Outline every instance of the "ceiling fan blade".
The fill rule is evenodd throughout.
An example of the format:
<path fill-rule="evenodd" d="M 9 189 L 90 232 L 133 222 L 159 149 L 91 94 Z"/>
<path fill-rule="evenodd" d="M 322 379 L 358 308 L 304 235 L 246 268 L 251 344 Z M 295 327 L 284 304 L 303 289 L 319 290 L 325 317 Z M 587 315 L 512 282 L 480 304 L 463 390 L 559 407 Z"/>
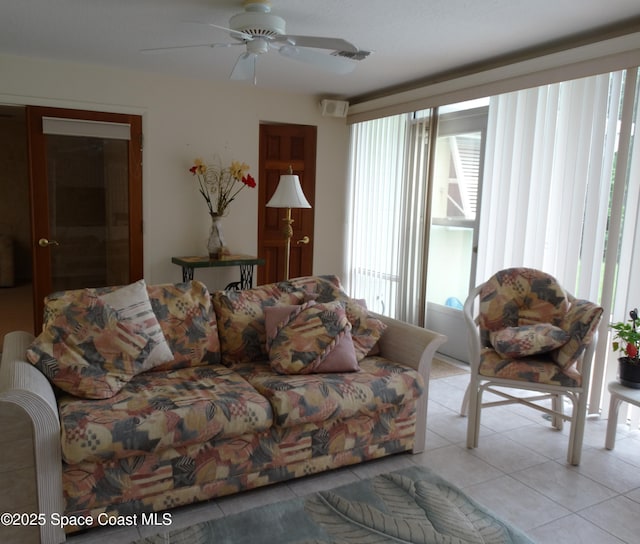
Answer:
<path fill-rule="evenodd" d="M 223 30 L 229 32 L 232 38 L 242 40 L 247 40 L 249 41 L 253 39 L 253 36 L 244 32 L 232 29 L 211 23 L 204 23 L 211 27 Z"/>
<path fill-rule="evenodd" d="M 239 56 L 230 75 L 230 79 L 235 80 L 253 80 L 256 84 L 256 64 L 257 54 L 246 52 Z"/>
<path fill-rule="evenodd" d="M 287 43 L 295 46 L 315 48 L 350 52 L 355 53 L 359 50 L 355 45 L 343 39 L 337 38 L 311 36 L 291 35 L 284 35 L 276 38 L 275 41 Z"/>
<path fill-rule="evenodd" d="M 285 45 L 279 48 L 280 54 L 288 58 L 316 66 L 337 74 L 344 74 L 352 72 L 355 68 L 355 63 L 347 59 L 319 52 L 309 49 L 289 45 Z"/>
<path fill-rule="evenodd" d="M 233 45 L 241 45 L 243 44 L 220 43 L 208 43 L 204 44 L 197 44 L 187 45 L 173 46 L 141 49 L 140 52 L 145 53 L 149 53 L 173 50 L 185 49 L 207 47 L 211 48 L 224 47 L 229 47 Z"/>

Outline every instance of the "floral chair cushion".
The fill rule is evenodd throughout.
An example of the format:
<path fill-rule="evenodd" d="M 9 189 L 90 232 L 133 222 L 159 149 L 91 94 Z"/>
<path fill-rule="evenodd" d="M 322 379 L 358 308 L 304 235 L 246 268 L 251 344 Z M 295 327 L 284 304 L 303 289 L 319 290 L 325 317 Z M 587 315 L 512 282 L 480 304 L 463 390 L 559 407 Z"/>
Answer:
<path fill-rule="evenodd" d="M 513 268 L 499 271 L 487 281 L 481 290 L 478 321 L 481 335 L 481 345 L 490 346 L 489 333 L 507 328 L 540 323 L 548 323 L 558 327 L 569 308 L 569 301 L 565 291 L 552 276 L 540 271 L 524 268 Z"/>
<path fill-rule="evenodd" d="M 265 308 L 280 304 L 291 305 L 301 304 L 309 298 L 306 292 L 288 282 L 281 282 L 260 286 L 252 289 L 236 291 L 217 291 L 213 293 L 212 300 L 216 315 L 223 363 L 230 365 L 251 361 L 267 359 L 265 319 Z"/>
<path fill-rule="evenodd" d="M 577 360 L 581 357 L 583 353 L 592 341 L 602 318 L 603 312 L 603 308 L 589 301 L 574 298 L 570 296 L 571 304 L 571 308 L 563 318 L 560 325 L 570 336 L 570 340 L 557 350 L 550 353 L 554 361 L 563 368 L 568 368 Z"/>
<path fill-rule="evenodd" d="M 345 310 L 341 302 L 335 301 L 324 303 L 310 301 L 298 306 L 276 306 L 265 309 L 267 338 L 267 347 L 272 369 L 281 374 L 301 374 L 325 372 L 347 372 L 359 369 L 351 333 L 351 325 L 347 319 Z"/>
<path fill-rule="evenodd" d="M 560 328 L 550 324 L 538 324 L 534 325 L 525 325 L 518 327 L 510 327 L 496 331 L 490 332 L 490 341 L 495 350 L 504 358 L 513 358 L 524 357 L 548 352 L 558 348 L 566 343 L 570 338 L 570 334 Z"/>
<path fill-rule="evenodd" d="M 102 461 L 173 450 L 187 445 L 202 444 L 214 438 L 228 438 L 265 431 L 272 426 L 273 416 L 269 402 L 233 370 L 218 364 L 173 370 L 144 372 L 135 377 L 116 395 L 107 400 L 80 400 L 66 395 L 59 400 L 62 452 L 65 462 L 72 464 L 88 461 Z"/>
<path fill-rule="evenodd" d="M 499 271 L 482 286 L 480 293 L 480 303 L 478 319 L 482 347 L 492 347 L 491 335 L 508 328 L 547 323 L 560 328 L 569 335 L 568 340 L 561 345 L 549 351 L 549 361 L 564 370 L 573 368 L 592 340 L 602 316 L 603 309 L 597 305 L 588 301 L 577 299 L 565 291 L 552 276 L 538 270 L 526 268 L 513 268 Z"/>
<path fill-rule="evenodd" d="M 356 353 L 357 360 L 360 361 L 369 355 L 375 354 L 378 340 L 386 328 L 386 324 L 369 314 L 365 303 L 361 300 L 354 299 L 348 296 L 344 290 L 339 279 L 333 275 L 324 275 L 295 278 L 291 280 L 292 284 L 315 296 L 315 302 L 322 303 L 336 300 L 343 303 L 348 321 L 351 323 L 352 328 L 351 332 Z"/>
<path fill-rule="evenodd" d="M 575 364 L 568 368 L 562 368 L 547 356 L 543 355 L 523 358 L 504 358 L 494 350 L 490 348 L 482 349 L 479 370 L 480 375 L 488 377 L 495 377 L 526 382 L 530 382 L 569 387 L 580 387 L 582 377 Z"/>
<path fill-rule="evenodd" d="M 139 327 L 129 322 L 121 320 L 118 312 L 89 290 L 84 290 L 54 318 L 49 320 L 43 331 L 34 341 L 26 352 L 27 359 L 44 373 L 47 378 L 63 391 L 84 399 L 101 399 L 110 398 L 123 388 L 135 375 L 148 369 L 149 365 L 145 362 L 154 345 L 153 340 Z"/>

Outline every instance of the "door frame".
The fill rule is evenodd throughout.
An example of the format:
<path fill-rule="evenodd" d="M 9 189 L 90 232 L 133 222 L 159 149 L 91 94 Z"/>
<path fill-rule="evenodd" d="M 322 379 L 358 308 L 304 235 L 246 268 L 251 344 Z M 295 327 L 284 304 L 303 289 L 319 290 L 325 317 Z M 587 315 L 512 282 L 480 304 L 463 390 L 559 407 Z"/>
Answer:
<path fill-rule="evenodd" d="M 54 117 L 80 120 L 129 124 L 131 128 L 131 136 L 128 146 L 129 192 L 128 196 L 129 218 L 129 281 L 136 281 L 142 278 L 144 272 L 143 253 L 142 192 L 142 117 L 136 115 L 35 106 L 26 106 L 27 144 L 29 171 L 29 184 L 31 215 L 31 232 L 33 275 L 33 295 L 35 330 L 40 330 L 42 326 L 44 303 L 44 299 L 51 291 L 51 251 L 38 246 L 38 239 L 50 237 L 48 185 L 46 155 L 46 136 L 42 130 L 42 117 Z"/>

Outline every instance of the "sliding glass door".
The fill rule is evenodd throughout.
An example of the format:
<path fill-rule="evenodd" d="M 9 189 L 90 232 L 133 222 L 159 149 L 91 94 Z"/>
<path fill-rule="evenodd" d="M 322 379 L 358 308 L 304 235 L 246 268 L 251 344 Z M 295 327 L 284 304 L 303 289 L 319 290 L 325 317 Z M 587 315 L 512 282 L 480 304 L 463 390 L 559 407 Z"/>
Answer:
<path fill-rule="evenodd" d="M 483 164 L 488 108 L 488 100 L 468 102 L 438 109 L 438 126 L 432 170 L 431 217 L 427 279 L 427 328 L 446 334 L 450 339 L 466 337 L 462 315 L 462 305 L 475 281 L 476 271 L 479 213 L 479 196 L 481 192 Z M 439 351 L 454 358 L 466 361 L 468 356 L 466 342 L 447 342 Z"/>

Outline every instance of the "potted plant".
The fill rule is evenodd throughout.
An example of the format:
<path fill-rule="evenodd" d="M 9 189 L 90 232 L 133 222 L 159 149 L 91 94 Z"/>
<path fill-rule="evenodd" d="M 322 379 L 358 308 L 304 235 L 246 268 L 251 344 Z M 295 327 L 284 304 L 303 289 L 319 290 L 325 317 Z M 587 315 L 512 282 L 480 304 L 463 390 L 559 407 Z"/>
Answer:
<path fill-rule="evenodd" d="M 613 340 L 613 350 L 624 354 L 618 358 L 619 364 L 619 380 L 621 384 L 633 388 L 640 389 L 640 331 L 638 331 L 637 326 L 640 322 L 637 308 L 630 311 L 630 320 L 626 322 L 619 322 L 610 324 L 610 328 L 614 330 L 615 334 Z"/>

